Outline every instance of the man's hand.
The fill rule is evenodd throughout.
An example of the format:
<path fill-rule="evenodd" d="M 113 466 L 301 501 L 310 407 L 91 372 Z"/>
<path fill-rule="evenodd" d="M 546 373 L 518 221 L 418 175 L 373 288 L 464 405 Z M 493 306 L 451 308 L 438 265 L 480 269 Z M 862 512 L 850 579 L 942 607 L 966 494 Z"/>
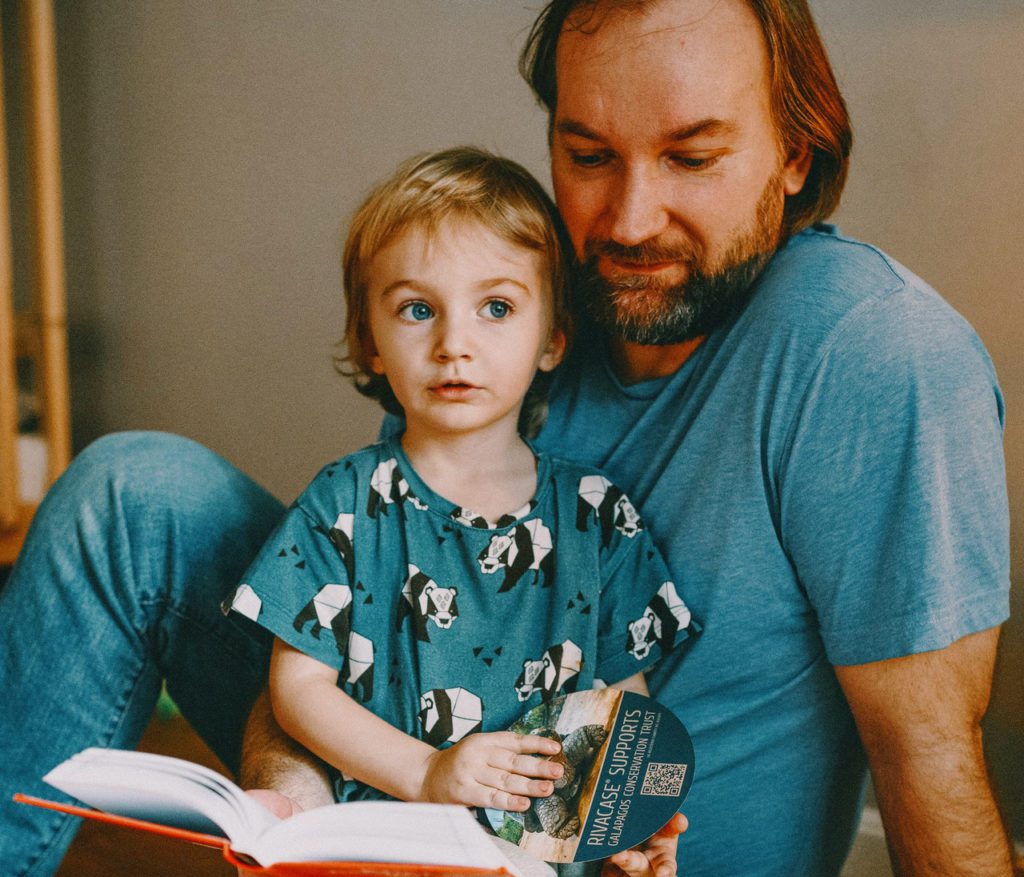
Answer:
<path fill-rule="evenodd" d="M 284 816 L 334 802 L 330 781 L 323 764 L 284 733 L 273 717 L 268 694 L 265 690 L 254 704 L 244 735 L 240 776 L 241 787 L 257 791 L 254 797 L 275 814 Z M 279 812 L 279 807 L 284 810 L 281 800 L 292 802 L 292 812 Z M 275 804 L 266 796 L 274 796 Z"/>
<path fill-rule="evenodd" d="M 999 630 L 995 628 L 964 637 L 944 649 L 861 665 L 836 667 L 837 676 L 853 712 L 868 757 L 895 873 L 908 877 L 1010 877 L 1012 872 L 1010 848 L 987 778 L 980 723 L 988 704 Z"/>
<path fill-rule="evenodd" d="M 530 807 L 530 797 L 547 797 L 554 791 L 553 781 L 562 776 L 564 769 L 561 764 L 537 756 L 555 756 L 562 748 L 557 741 L 535 735 L 520 735 L 508 731 L 472 734 L 448 749 L 435 751 L 427 757 L 420 800 L 433 802 L 489 807 L 502 810 L 524 811 Z"/>
<path fill-rule="evenodd" d="M 271 789 L 250 789 L 245 792 L 258 803 L 279 818 L 286 819 L 304 811 L 302 806 L 290 797 Z"/>
<path fill-rule="evenodd" d="M 686 831 L 688 824 L 685 816 L 677 812 L 665 826 L 643 844 L 635 848 L 618 853 L 608 859 L 602 868 L 601 877 L 653 877 L 674 877 L 677 869 L 676 857 L 678 840 L 678 835 Z"/>

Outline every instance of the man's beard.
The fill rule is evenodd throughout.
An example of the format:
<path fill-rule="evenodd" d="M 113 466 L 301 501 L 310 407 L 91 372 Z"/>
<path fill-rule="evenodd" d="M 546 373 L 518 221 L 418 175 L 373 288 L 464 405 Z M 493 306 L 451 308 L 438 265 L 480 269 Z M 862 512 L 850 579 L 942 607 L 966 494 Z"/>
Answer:
<path fill-rule="evenodd" d="M 620 340 L 645 345 L 670 345 L 708 335 L 741 309 L 752 294 L 754 282 L 778 247 L 783 210 L 780 196 L 781 174 L 777 172 L 768 182 L 757 204 L 752 229 L 736 236 L 715 265 L 709 266 L 707 254 L 697 244 L 661 245 L 652 240 L 633 246 L 620 245 L 610 240 L 587 241 L 577 287 L 580 304 L 598 326 Z M 608 279 L 600 274 L 597 264 L 599 256 L 640 264 L 672 262 L 686 266 L 688 276 L 680 283 L 666 284 L 649 275 L 639 274 Z"/>

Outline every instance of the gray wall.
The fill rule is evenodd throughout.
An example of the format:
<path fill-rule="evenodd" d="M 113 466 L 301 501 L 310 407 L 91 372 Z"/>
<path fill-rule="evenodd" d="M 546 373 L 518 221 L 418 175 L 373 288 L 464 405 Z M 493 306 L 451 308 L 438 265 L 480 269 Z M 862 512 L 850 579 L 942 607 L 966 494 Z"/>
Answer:
<path fill-rule="evenodd" d="M 76 446 L 113 429 L 156 428 L 188 434 L 216 449 L 287 500 L 323 461 L 367 442 L 374 434 L 379 414 L 332 373 L 330 361 L 342 317 L 338 279 L 339 229 L 365 189 L 411 152 L 467 141 L 499 149 L 546 177 L 544 120 L 515 71 L 516 53 L 541 0 L 337 0 L 333 2 L 95 0 L 58 5 L 67 222 L 67 244 Z M 1024 733 L 1024 638 L 1021 551 L 1024 514 L 1024 302 L 1020 255 L 1024 250 L 1024 4 L 1019 0 L 858 0 L 812 0 L 853 115 L 857 136 L 852 176 L 838 219 L 846 231 L 876 242 L 931 282 L 975 325 L 996 361 L 1009 408 L 1006 442 L 1014 531 L 1015 620 L 1007 627 L 988 735 L 1005 804 L 1024 837 L 1024 780 L 1019 771 Z M 14 24 L 13 3 L 3 0 L 5 30 Z"/>

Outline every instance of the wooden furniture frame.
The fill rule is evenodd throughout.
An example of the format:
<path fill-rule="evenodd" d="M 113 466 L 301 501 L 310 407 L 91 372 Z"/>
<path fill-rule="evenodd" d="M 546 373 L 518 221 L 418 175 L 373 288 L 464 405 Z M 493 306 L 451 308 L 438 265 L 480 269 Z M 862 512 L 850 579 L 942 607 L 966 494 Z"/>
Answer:
<path fill-rule="evenodd" d="M 64 262 L 55 31 L 52 0 L 20 0 L 19 9 L 23 50 L 28 182 L 27 216 L 32 248 L 33 280 L 32 302 L 29 310 L 17 311 L 14 306 L 7 148 L 3 108 L 3 81 L 0 67 L 0 566 L 13 564 L 35 508 L 19 501 L 17 445 L 18 427 L 16 365 L 18 357 L 29 357 L 34 363 L 35 392 L 40 401 L 41 430 L 47 446 L 47 484 L 51 484 L 67 465 L 71 456 L 69 389 L 67 355 Z"/>

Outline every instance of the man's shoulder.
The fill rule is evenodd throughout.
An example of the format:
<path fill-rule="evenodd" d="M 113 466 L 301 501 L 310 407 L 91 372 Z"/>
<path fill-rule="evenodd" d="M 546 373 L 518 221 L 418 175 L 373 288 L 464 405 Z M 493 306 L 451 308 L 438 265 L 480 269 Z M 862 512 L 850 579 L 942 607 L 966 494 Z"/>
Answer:
<path fill-rule="evenodd" d="M 876 342 L 904 340 L 924 332 L 941 333 L 945 340 L 975 343 L 974 332 L 963 317 L 929 284 L 878 247 L 843 235 L 834 226 L 818 225 L 795 236 L 780 249 L 766 269 L 752 305 L 756 319 L 789 327 L 800 326 L 821 336 L 822 342 L 855 323 L 860 331 L 877 330 Z"/>
<path fill-rule="evenodd" d="M 807 307 L 830 305 L 837 309 L 852 308 L 867 300 L 880 299 L 910 288 L 932 289 L 878 247 L 843 235 L 834 226 L 821 224 L 800 232 L 783 245 L 766 268 L 761 284 L 764 290 L 777 296 L 784 294 L 796 305 Z"/>

